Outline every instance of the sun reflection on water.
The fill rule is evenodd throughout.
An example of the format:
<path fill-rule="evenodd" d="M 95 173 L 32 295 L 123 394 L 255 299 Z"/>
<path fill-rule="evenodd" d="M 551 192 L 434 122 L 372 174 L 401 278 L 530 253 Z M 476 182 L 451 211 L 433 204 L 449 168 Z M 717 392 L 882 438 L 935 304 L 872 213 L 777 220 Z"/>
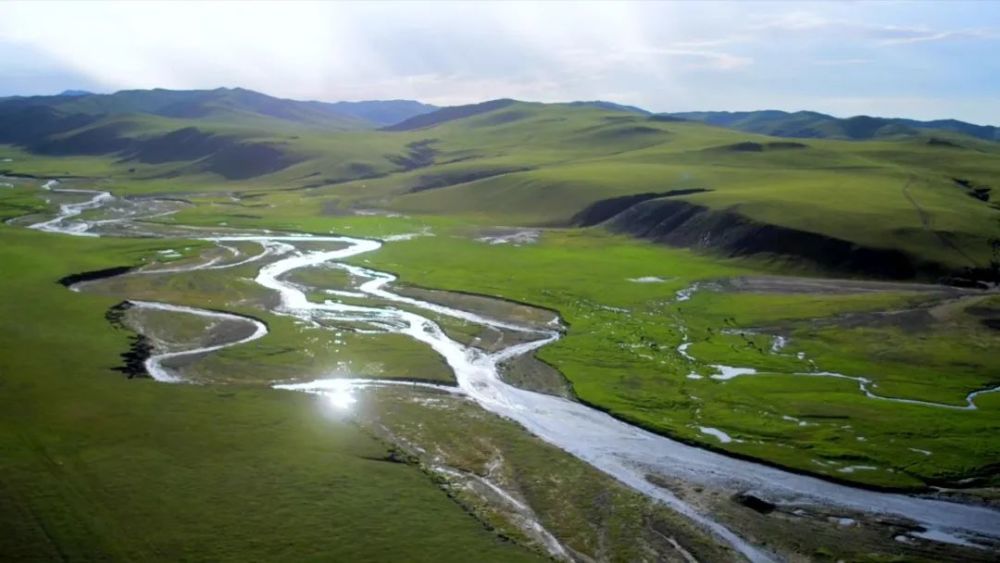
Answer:
<path fill-rule="evenodd" d="M 338 410 L 349 410 L 357 401 L 353 393 L 353 386 L 351 382 L 347 380 L 331 380 L 328 387 L 322 393 L 328 404 L 332 407 Z"/>

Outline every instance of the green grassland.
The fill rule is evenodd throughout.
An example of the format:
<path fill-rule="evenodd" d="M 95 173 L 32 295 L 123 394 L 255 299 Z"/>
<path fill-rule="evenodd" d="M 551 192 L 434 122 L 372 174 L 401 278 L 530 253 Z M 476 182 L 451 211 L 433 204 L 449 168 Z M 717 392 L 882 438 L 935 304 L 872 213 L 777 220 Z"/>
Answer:
<path fill-rule="evenodd" d="M 615 561 L 643 560 L 650 552 L 673 553 L 669 545 L 663 545 L 665 536 L 677 536 L 685 547 L 704 560 L 724 560 L 734 557 L 725 548 L 707 542 L 700 532 L 668 509 L 631 490 L 579 460 L 566 455 L 525 432 L 515 424 L 495 417 L 481 410 L 473 403 L 452 397 L 401 390 L 388 390 L 365 398 L 357 414 L 365 426 L 380 428 L 395 441 L 424 449 L 424 462 L 448 467 L 489 479 L 531 507 L 537 520 L 560 539 L 563 544 L 577 553 Z M 500 504 L 459 481 L 449 489 L 461 502 L 512 537 L 524 535 L 509 523 L 509 505 Z M 439 416 L 427 416 L 428 409 Z"/>
<path fill-rule="evenodd" d="M 881 486 L 918 487 L 931 482 L 953 482 L 982 471 L 998 453 L 985 438 L 997 425 L 990 395 L 979 398 L 980 411 L 952 411 L 866 399 L 852 381 L 786 375 L 813 369 L 871 378 L 880 395 L 961 405 L 966 393 L 993 384 L 995 335 L 973 322 L 913 331 L 895 327 L 813 327 L 810 320 L 852 311 L 891 309 L 919 301 L 920 296 L 888 291 L 866 296 L 761 295 L 702 292 L 685 303 L 673 303 L 674 293 L 695 281 L 770 271 L 812 272 L 811 268 L 758 257 L 727 261 L 602 234 L 601 230 L 548 230 L 536 246 L 493 246 L 474 241 L 480 224 L 565 224 L 577 210 L 598 199 L 639 192 L 711 186 L 713 190 L 683 197 L 710 207 L 738 201 L 741 212 L 762 214 L 760 220 L 817 226 L 835 223 L 834 233 L 849 230 L 856 240 L 890 241 L 930 259 L 960 265 L 964 259 L 925 233 L 915 238 L 920 217 L 902 191 L 926 202 L 938 196 L 940 211 L 928 203 L 934 226 L 977 231 L 980 261 L 996 210 L 950 186 L 910 177 L 931 178 L 929 148 L 914 141 L 860 143 L 809 141 L 817 147 L 747 153 L 716 149 L 734 138 L 731 131 L 685 123 L 653 123 L 669 141 L 602 158 L 608 112 L 560 108 L 561 122 L 542 106 L 529 106 L 521 118 L 496 126 L 475 154 L 503 171 L 519 162 L 532 171 L 506 173 L 458 185 L 408 192 L 423 174 L 460 175 L 483 163 L 476 157 L 356 182 L 288 191 L 263 188 L 257 184 L 218 182 L 228 190 L 214 195 L 196 182 L 184 186 L 193 205 L 163 222 L 378 236 L 417 232 L 435 235 L 391 244 L 358 262 L 398 272 L 405 283 L 495 295 L 554 308 L 571 324 L 567 338 L 539 353 L 569 379 L 579 398 L 633 422 L 676 437 L 832 477 Z M 316 337 L 284 320 L 267 318 L 281 328 L 254 347 L 229 349 L 190 368 L 192 375 L 261 381 L 322 374 L 339 360 L 372 376 L 450 380 L 441 362 L 400 337 L 385 355 L 387 337 Z M 260 315 L 254 307 L 240 309 L 239 286 L 205 273 L 180 276 L 133 295 L 215 307 L 211 294 L 226 294 L 229 309 Z M 467 156 L 490 115 L 440 125 L 432 130 L 442 141 L 436 160 Z M 595 139 L 582 160 L 546 166 L 541 162 L 572 158 L 553 124 L 570 120 Z M 786 354 L 765 354 L 771 337 L 722 334 L 720 330 L 778 326 L 793 342 Z M 710 379 L 715 363 L 756 368 L 762 375 L 721 382 Z M 151 193 L 146 183 L 115 179 L 110 189 L 124 193 Z M 720 428 L 736 439 L 725 445 L 699 432 L 698 426 Z M 692 342 L 693 365 L 675 351 L 686 333 Z M 352 208 L 401 210 L 405 216 L 352 214 Z M 991 162 L 975 159 L 963 165 L 990 175 Z M 428 132 L 393 133 L 409 144 Z M 467 327 L 444 325 L 461 338 L 473 338 Z M 667 282 L 641 285 L 626 280 L 652 276 Z M 878 469 L 844 474 L 843 467 L 864 464 Z M 531 121 L 538 135 L 526 139 L 523 120 Z M 614 116 L 614 129 L 631 117 Z M 288 342 L 308 343 L 299 353 Z M 683 170 L 698 170 L 703 183 Z M 428 206 L 411 207 L 420 197 Z M 527 152 L 529 141 L 542 149 Z"/>
<path fill-rule="evenodd" d="M 53 281 L 69 273 L 137 262 L 162 246 L 162 241 L 93 240 L 49 235 L 2 227 L 0 255 L 5 271 L 0 309 L 0 372 L 3 386 L 0 431 L 0 491 L 4 532 L 0 552 L 12 560 L 73 559 L 241 560 L 261 558 L 273 560 L 531 560 L 535 555 L 500 539 L 444 496 L 427 476 L 408 465 L 380 461 L 388 449 L 349 423 L 325 418 L 310 398 L 252 387 L 160 385 L 151 381 L 129 380 L 110 370 L 127 346 L 127 332 L 114 330 L 102 317 L 114 299 L 68 292 Z"/>
<path fill-rule="evenodd" d="M 335 331 L 319 331 L 291 318 L 268 312 L 274 297 L 251 280 L 259 265 L 249 264 L 226 270 L 204 270 L 178 273 L 121 276 L 87 286 L 87 293 L 105 295 L 119 300 L 128 299 L 157 301 L 220 310 L 227 310 L 261 319 L 268 324 L 269 333 L 260 340 L 248 346 L 230 348 L 183 367 L 182 376 L 198 382 L 265 384 L 275 381 L 306 380 L 343 375 L 362 377 L 423 380 L 450 383 L 454 378 L 444 362 L 430 350 L 405 336 L 393 334 L 365 334 L 352 331 L 350 325 L 334 326 Z M 161 315 L 155 324 L 168 334 L 183 336 L 184 323 L 193 322 L 190 318 L 179 318 L 171 322 L 170 315 Z M 205 242 L 188 242 L 196 248 L 206 248 Z M 182 265 L 186 260 L 175 260 L 170 266 Z M 328 299 L 328 295 L 317 294 L 314 299 Z M 344 286 L 330 283 L 324 287 L 335 288 Z M 160 240 L 156 247 L 161 250 L 166 244 Z M 250 249 L 250 256 L 260 249 Z"/>
<path fill-rule="evenodd" d="M 626 195 L 703 189 L 667 198 L 770 226 L 842 240 L 859 247 L 894 250 L 949 271 L 988 266 L 1000 226 L 996 204 L 972 197 L 958 180 L 993 187 L 1000 174 L 999 145 L 954 134 L 934 133 L 958 146 L 929 143 L 927 135 L 863 142 L 810 139 L 792 148 L 765 136 L 590 107 L 514 103 L 490 112 L 411 131 L 339 130 L 260 118 L 194 119 L 127 113 L 60 135 L 60 155 L 2 144 L 0 169 L 43 177 L 86 176 L 70 185 L 106 189 L 123 196 L 167 195 L 191 201 L 191 206 L 158 222 L 377 237 L 406 233 L 426 235 L 391 243 L 355 262 L 400 275 L 400 285 L 493 295 L 556 310 L 569 326 L 565 337 L 537 354 L 563 374 L 578 399 L 636 424 L 685 441 L 836 479 L 872 486 L 918 489 L 963 482 L 996 486 L 1000 394 L 981 395 L 973 411 L 867 399 L 852 380 L 796 375 L 811 370 L 867 377 L 880 395 L 960 406 L 969 392 L 998 384 L 1000 333 L 981 323 L 981 310 L 998 308 L 995 299 L 932 302 L 923 290 L 890 289 L 862 294 L 753 293 L 705 286 L 684 302 L 676 294 L 691 285 L 743 276 L 829 273 L 820 256 L 805 259 L 763 252 L 745 255 L 711 244 L 678 249 L 590 228 L 570 228 L 579 212 L 602 201 Z M 10 533 L 0 551 L 27 558 L 68 557 L 245 559 L 249 553 L 272 559 L 520 559 L 534 554 L 499 540 L 440 493 L 429 479 L 411 466 L 381 462 L 387 447 L 350 424 L 321 417 L 310 398 L 270 392 L 261 383 L 340 374 L 450 382 L 452 377 L 438 356 L 401 336 L 318 331 L 262 310 L 270 297 L 249 280 L 254 269 L 118 278 L 76 295 L 53 282 L 67 273 L 151 261 L 159 250 L 180 249 L 189 261 L 206 247 L 187 240 L 79 240 L 4 226 L 1 231 L 2 303 L 3 467 L 0 484 Z M 271 330 L 265 338 L 183 366 L 184 373 L 204 386 L 167 386 L 125 379 L 111 370 L 128 347 L 128 332 L 115 330 L 102 318 L 108 307 L 127 297 L 225 309 L 262 318 Z M 133 157 L 119 152 L 84 151 L 89 131 L 113 124 L 114 136 L 141 148 L 186 128 L 228 139 L 226 148 L 265 145 L 280 153 L 281 167 L 246 177 L 232 176 L 239 166 L 215 153 L 165 159 Z M 0 219 L 45 211 L 38 181 L 16 178 L 0 191 Z M 491 245 L 475 239 L 496 225 L 541 229 L 537 244 Z M 840 323 L 842 316 L 925 308 L 930 320 L 919 323 Z M 724 381 L 712 379 L 713 364 L 752 367 L 759 373 Z M 345 277 L 322 271 L 301 273 L 324 287 L 343 288 Z M 479 335 L 469 326 L 439 319 L 449 333 L 466 341 Z M 726 444 L 700 431 L 701 426 L 721 429 L 734 439 Z M 770 352 L 775 333 L 789 338 L 781 353 Z M 694 362 L 676 350 L 685 341 Z"/>
<path fill-rule="evenodd" d="M 1000 345 L 1000 335 L 965 317 L 926 328 L 813 329 L 803 321 L 837 314 L 904 307 L 922 299 L 910 293 L 884 292 L 862 295 L 771 295 L 700 292 L 689 301 L 675 302 L 675 292 L 696 281 L 752 273 L 751 264 L 724 264 L 682 251 L 590 232 L 549 231 L 536 246 L 487 245 L 463 237 L 443 236 L 391 243 L 371 257 L 371 265 L 399 273 L 404 283 L 477 292 L 535 303 L 558 310 L 570 326 L 567 337 L 539 351 L 539 357 L 560 369 L 573 385 L 577 397 L 625 419 L 669 435 L 834 478 L 881 486 L 918 487 L 931 482 L 955 482 L 970 475 L 986 474 L 999 450 L 989 437 L 1000 425 L 995 394 L 978 398 L 979 411 L 961 411 L 872 400 L 859 393 L 856 382 L 789 374 L 808 371 L 838 371 L 875 380 L 879 394 L 962 406 L 967 392 L 997 384 L 997 359 L 988 352 Z M 763 336 L 751 347 L 743 336 L 719 334 L 725 328 L 776 326 L 792 326 L 790 347 L 785 355 L 765 354 L 772 338 Z M 762 374 L 725 381 L 686 378 L 690 372 L 712 375 L 711 363 L 755 367 Z M 724 445 L 698 431 L 699 425 L 720 428 L 738 440 Z M 694 343 L 689 351 L 700 361 L 691 364 L 676 351 L 686 332 Z M 664 283 L 635 283 L 628 280 L 647 276 L 660 277 Z M 794 358 L 797 351 L 806 352 L 814 365 Z M 876 467 L 872 470 L 844 472 L 851 465 Z M 934 451 L 930 457 L 915 450 Z"/>

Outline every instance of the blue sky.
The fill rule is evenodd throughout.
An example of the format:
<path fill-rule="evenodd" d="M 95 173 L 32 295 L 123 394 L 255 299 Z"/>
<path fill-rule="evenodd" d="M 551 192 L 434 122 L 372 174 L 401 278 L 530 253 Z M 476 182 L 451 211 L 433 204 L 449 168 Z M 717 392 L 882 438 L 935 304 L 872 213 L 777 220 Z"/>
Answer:
<path fill-rule="evenodd" d="M 843 116 L 862 114 L 930 119 L 950 117 L 1000 126 L 1000 2 L 933 2 L 753 3 L 749 2 L 547 3 L 346 3 L 0 2 L 0 96 L 54 93 L 68 88 L 107 92 L 123 89 L 162 87 L 180 89 L 240 86 L 279 96 L 302 99 L 343 100 L 408 98 L 445 105 L 505 97 L 542 101 L 605 99 L 658 111 L 785 109 L 810 109 Z"/>

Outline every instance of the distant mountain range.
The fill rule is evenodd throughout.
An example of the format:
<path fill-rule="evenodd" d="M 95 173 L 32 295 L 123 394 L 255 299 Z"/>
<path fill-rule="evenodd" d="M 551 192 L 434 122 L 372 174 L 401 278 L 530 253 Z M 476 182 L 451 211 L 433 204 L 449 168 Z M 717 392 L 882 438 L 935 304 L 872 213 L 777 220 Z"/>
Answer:
<path fill-rule="evenodd" d="M 411 117 L 438 109 L 434 106 L 406 100 L 343 102 L 332 103 L 283 99 L 240 88 L 220 88 L 213 90 L 129 90 L 108 94 L 94 94 L 79 90 L 67 90 L 56 96 L 13 97 L 0 99 L 0 128 L 4 118 L 14 113 L 28 112 L 47 120 L 72 118 L 73 123 L 86 121 L 85 116 L 91 117 L 130 114 L 144 114 L 170 118 L 198 119 L 216 122 L 237 122 L 277 120 L 332 130 L 372 129 L 400 122 Z"/>
<path fill-rule="evenodd" d="M 411 100 L 389 100 L 342 102 L 301 101 L 279 98 L 240 88 L 221 88 L 212 90 L 129 90 L 108 94 L 96 94 L 82 90 L 64 90 L 60 95 L 0 98 L 0 130 L 8 124 L 11 113 L 28 113 L 44 121 L 65 120 L 77 126 L 88 121 L 86 117 L 132 114 L 146 114 L 170 118 L 202 119 L 217 122 L 238 122 L 242 125 L 254 120 L 279 120 L 307 126 L 337 131 L 367 129 L 413 130 L 480 112 L 491 111 L 514 101 L 503 99 L 463 106 L 444 108 Z M 653 116 L 661 120 L 684 119 L 743 131 L 780 137 L 862 140 L 918 136 L 929 131 L 946 131 L 992 141 L 1000 141 L 1000 127 L 974 124 L 952 119 L 927 121 L 909 119 L 860 116 L 841 118 L 813 111 L 790 112 L 774 110 L 736 112 L 718 111 L 680 112 L 655 114 L 639 107 L 597 100 L 572 102 L 570 106 L 587 106 L 610 111 Z"/>
<path fill-rule="evenodd" d="M 439 107 L 411 100 L 387 100 L 377 101 L 339 102 L 328 104 L 333 111 L 367 121 L 381 127 L 389 126 L 438 109 Z"/>
<path fill-rule="evenodd" d="M 886 118 L 863 116 L 840 118 L 821 113 L 808 111 L 790 112 L 774 110 L 738 112 L 715 111 L 670 113 L 670 116 L 748 132 L 781 137 L 804 138 L 823 138 L 861 140 L 913 136 L 928 131 L 946 131 L 963 134 L 985 140 L 1000 141 L 1000 127 L 978 125 L 951 119 L 945 120 L 923 121 L 900 118 Z"/>

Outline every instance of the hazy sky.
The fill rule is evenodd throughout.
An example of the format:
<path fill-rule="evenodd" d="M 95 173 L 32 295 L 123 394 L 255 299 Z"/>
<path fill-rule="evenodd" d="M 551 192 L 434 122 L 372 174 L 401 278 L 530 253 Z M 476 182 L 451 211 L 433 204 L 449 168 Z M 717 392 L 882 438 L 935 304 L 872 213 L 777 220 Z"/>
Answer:
<path fill-rule="evenodd" d="M 1000 124 L 1000 2 L 754 3 L 745 2 L 613 3 L 425 3 L 113 2 L 109 3 L 0 1 L 0 95 L 55 93 L 70 88 L 106 92 L 123 89 L 159 87 L 181 89 L 240 86 L 283 97 L 326 101 L 405 98 L 446 105 L 504 97 L 542 101 L 605 99 L 658 111 L 780 109 L 811 109 L 841 115 L 863 114 L 925 118 L 954 117 L 980 123 Z"/>

